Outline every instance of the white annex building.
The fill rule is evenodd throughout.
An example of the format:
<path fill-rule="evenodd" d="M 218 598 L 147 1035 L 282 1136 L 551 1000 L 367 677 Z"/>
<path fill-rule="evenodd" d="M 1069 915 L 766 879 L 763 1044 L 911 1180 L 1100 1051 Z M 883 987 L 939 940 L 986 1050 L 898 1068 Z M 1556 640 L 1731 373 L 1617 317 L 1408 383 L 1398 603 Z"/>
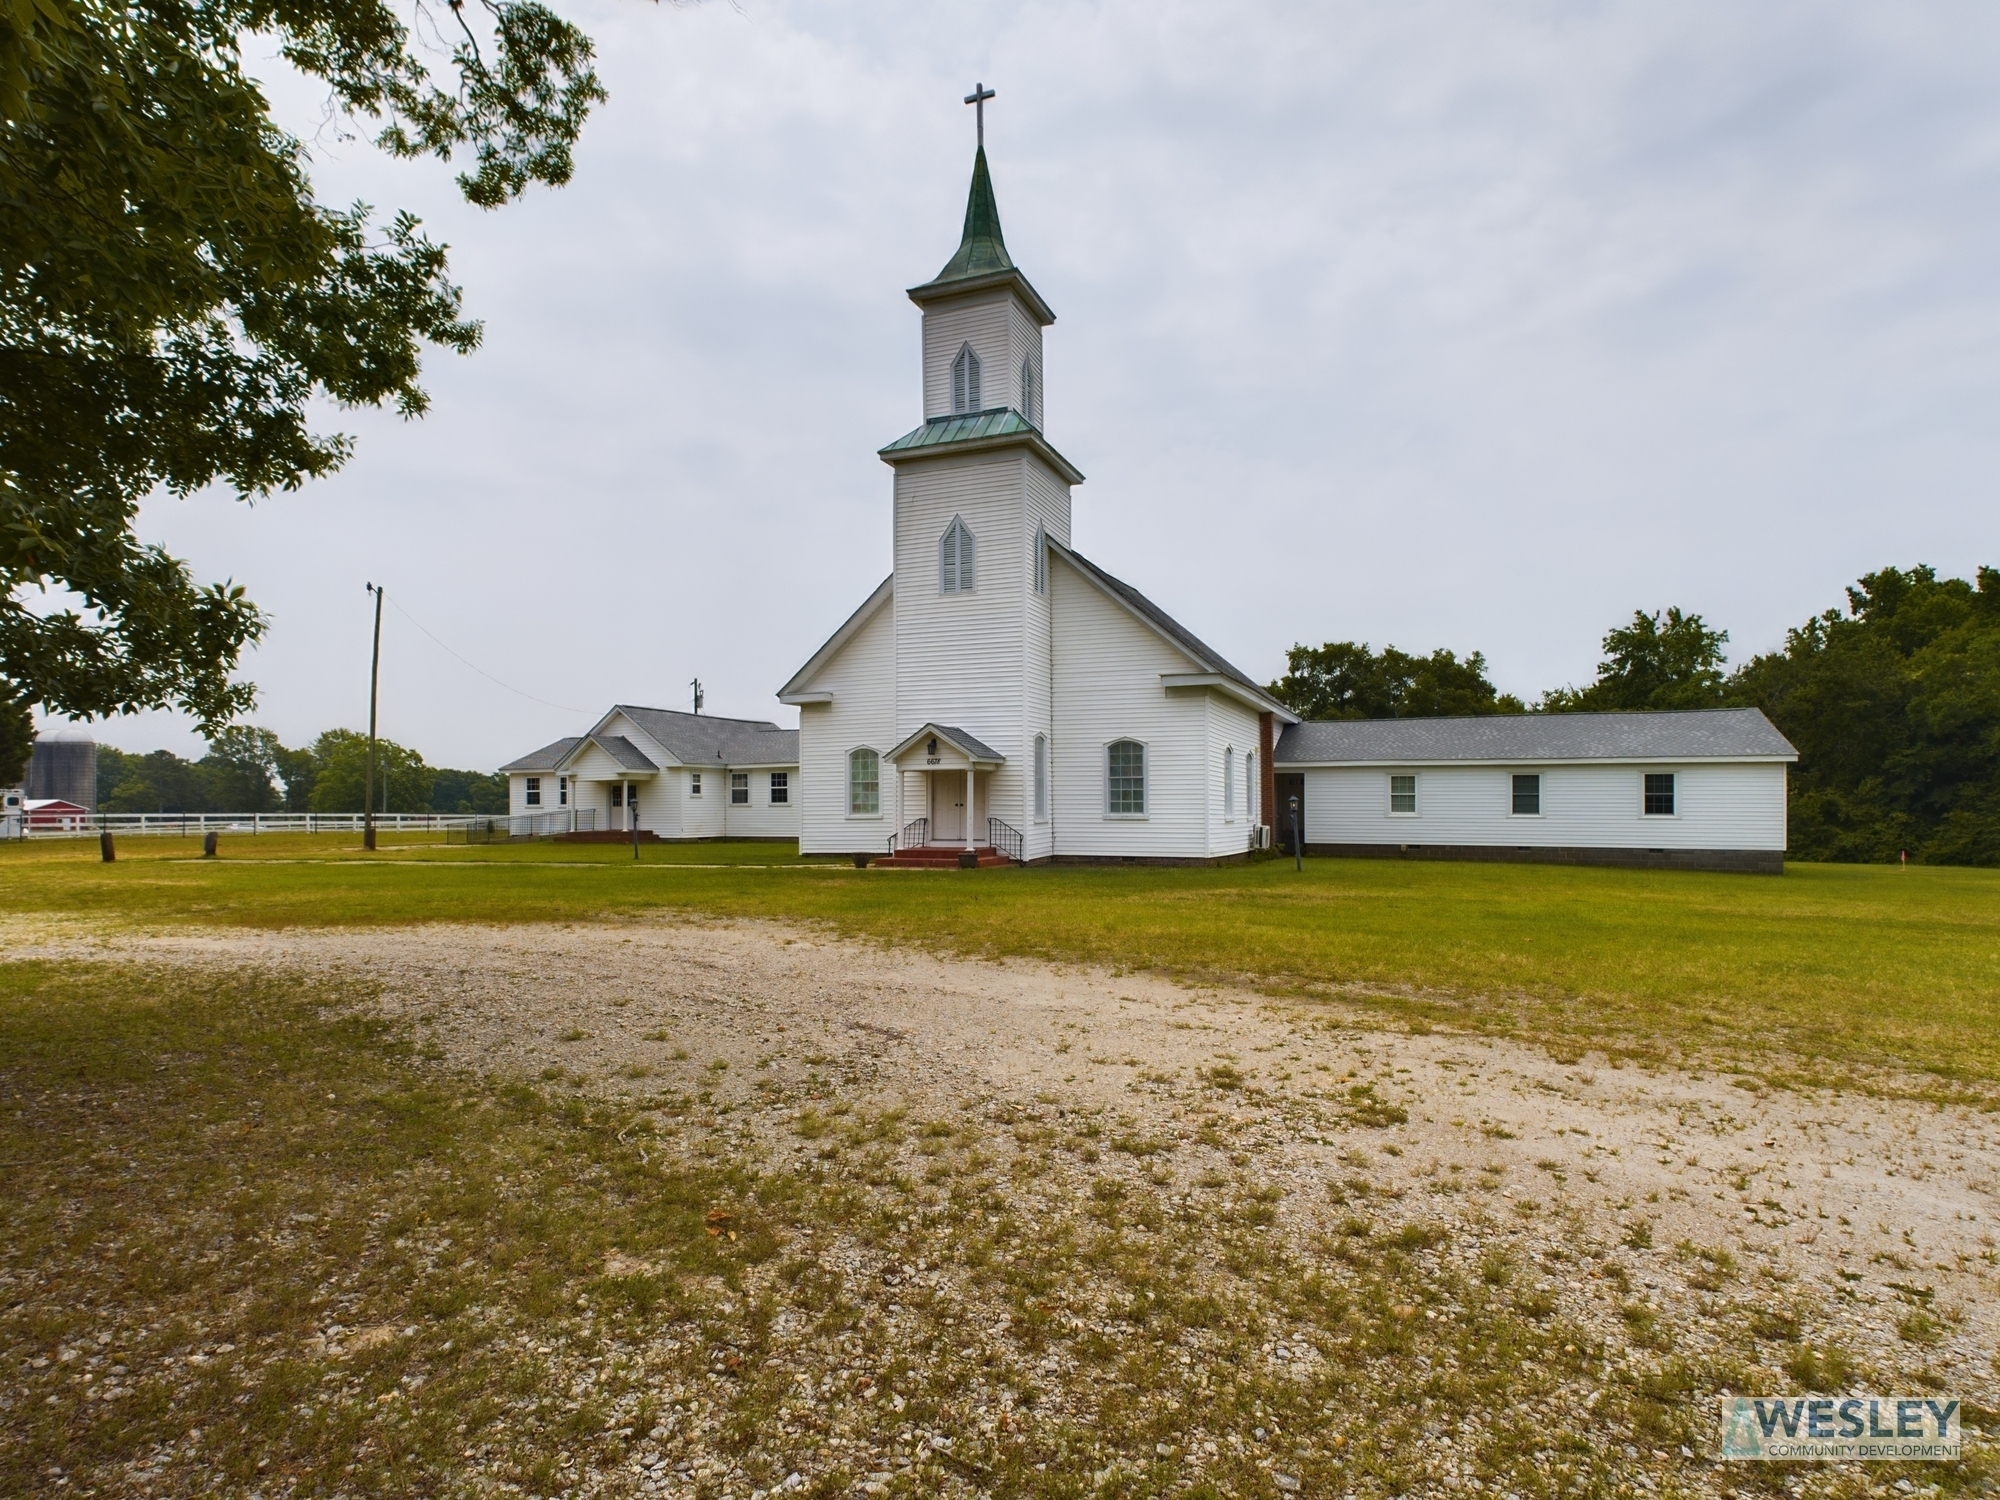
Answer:
<path fill-rule="evenodd" d="M 1312 853 L 1670 865 L 1727 870 L 1783 870 L 1787 770 L 1797 753 L 1756 709 L 1306 723 L 1143 596 L 1071 546 L 1072 488 L 1084 478 L 1044 435 L 1043 333 L 1055 316 L 1007 254 L 982 145 L 976 156 L 960 246 L 936 277 L 907 293 L 922 311 L 922 425 L 879 451 L 893 471 L 893 570 L 778 693 L 799 711 L 800 729 L 620 704 L 584 734 L 557 741 L 509 765 L 514 831 L 610 837 L 636 829 L 664 838 L 795 837 L 802 855 L 850 855 L 906 866 L 1061 861 L 1210 862 L 1294 837 Z"/>
<path fill-rule="evenodd" d="M 799 707 L 801 852 L 883 855 L 893 844 L 898 864 L 972 858 L 1201 861 L 1241 856 L 1255 844 L 1275 728 L 1296 716 L 1138 593 L 1071 548 L 1071 491 L 1084 477 L 1044 436 L 1043 332 L 1055 316 L 1006 252 L 983 146 L 976 155 L 961 245 L 936 278 L 908 292 L 922 311 L 922 425 L 879 451 L 893 470 L 893 571 L 780 691 L 781 702 Z"/>

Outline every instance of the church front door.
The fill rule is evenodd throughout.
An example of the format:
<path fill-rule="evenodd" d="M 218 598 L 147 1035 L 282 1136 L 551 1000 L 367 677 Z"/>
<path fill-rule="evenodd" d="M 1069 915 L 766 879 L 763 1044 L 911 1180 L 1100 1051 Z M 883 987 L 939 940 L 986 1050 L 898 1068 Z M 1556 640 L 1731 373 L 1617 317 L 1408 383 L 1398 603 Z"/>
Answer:
<path fill-rule="evenodd" d="M 961 771 L 937 771 L 930 774 L 930 826 L 928 842 L 935 845 L 962 844 L 966 838 L 965 773 Z"/>

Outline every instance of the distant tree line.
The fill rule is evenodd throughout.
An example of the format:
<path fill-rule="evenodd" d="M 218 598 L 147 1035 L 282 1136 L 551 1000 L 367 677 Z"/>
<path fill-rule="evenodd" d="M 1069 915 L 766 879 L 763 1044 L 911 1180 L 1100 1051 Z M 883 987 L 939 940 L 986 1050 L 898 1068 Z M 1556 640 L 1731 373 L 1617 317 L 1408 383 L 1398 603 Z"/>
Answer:
<path fill-rule="evenodd" d="M 350 730 L 327 730 L 305 749 L 287 749 L 269 729 L 235 725 L 217 732 L 201 759 L 190 761 L 164 750 L 132 755 L 107 746 L 98 747 L 98 807 L 105 812 L 179 813 L 305 811 L 343 813 L 363 811 L 367 746 L 366 735 Z M 417 752 L 387 740 L 377 740 L 377 811 L 504 814 L 509 810 L 507 780 L 498 774 L 430 767 Z"/>
<path fill-rule="evenodd" d="M 1748 706 L 1760 707 L 1801 754 L 1790 781 L 1790 848 L 1795 858 L 1838 861 L 1894 861 L 1902 852 L 1928 863 L 2000 865 L 2000 569 L 1980 567 L 1974 581 L 1939 579 L 1932 567 L 1872 572 L 1846 590 L 1846 608 L 1831 608 L 1789 631 L 1783 647 L 1725 671 L 1728 633 L 1676 608 L 1635 616 L 1606 633 L 1594 682 L 1548 690 L 1534 706 L 1495 690 L 1477 650 L 1462 659 L 1447 649 L 1422 656 L 1347 641 L 1291 648 L 1286 675 L 1269 686 L 1273 695 L 1308 719 L 1431 717 L 1534 712 L 1623 711 Z"/>

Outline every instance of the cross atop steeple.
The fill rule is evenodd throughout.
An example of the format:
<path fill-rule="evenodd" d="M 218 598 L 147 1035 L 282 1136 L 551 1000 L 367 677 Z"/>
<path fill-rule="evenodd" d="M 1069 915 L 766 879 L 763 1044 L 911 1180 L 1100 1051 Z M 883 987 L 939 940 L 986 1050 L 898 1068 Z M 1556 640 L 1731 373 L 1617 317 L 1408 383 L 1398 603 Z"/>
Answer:
<path fill-rule="evenodd" d="M 995 97 L 995 91 L 986 89 L 982 83 L 975 83 L 975 92 L 964 99 L 965 104 L 976 106 L 977 141 L 979 148 L 983 150 L 983 112 L 984 102 Z"/>

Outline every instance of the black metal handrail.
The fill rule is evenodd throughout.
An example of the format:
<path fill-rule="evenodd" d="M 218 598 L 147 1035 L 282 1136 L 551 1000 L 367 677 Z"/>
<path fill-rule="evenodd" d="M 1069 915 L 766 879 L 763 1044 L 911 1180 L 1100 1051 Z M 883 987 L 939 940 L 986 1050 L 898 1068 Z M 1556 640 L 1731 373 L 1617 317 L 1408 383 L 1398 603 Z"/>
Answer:
<path fill-rule="evenodd" d="M 998 852 L 1017 864 L 1024 864 L 1024 839 L 1021 832 L 997 818 L 988 817 L 988 843 Z"/>
<path fill-rule="evenodd" d="M 921 817 L 910 822 L 897 834 L 891 835 L 887 841 L 889 854 L 894 855 L 899 847 L 923 847 L 927 841 L 928 825 L 929 821 L 928 817 Z"/>

